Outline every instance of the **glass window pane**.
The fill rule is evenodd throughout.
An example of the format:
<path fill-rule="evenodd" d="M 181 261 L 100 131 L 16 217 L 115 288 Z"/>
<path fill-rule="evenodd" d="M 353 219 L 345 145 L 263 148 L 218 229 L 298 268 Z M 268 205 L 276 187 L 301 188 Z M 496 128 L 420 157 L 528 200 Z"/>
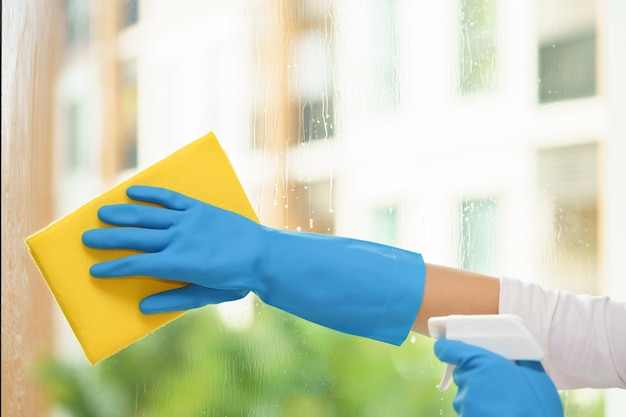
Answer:
<path fill-rule="evenodd" d="M 596 92 L 596 37 L 594 32 L 576 33 L 567 38 L 554 41 L 550 44 L 540 45 L 539 54 L 539 102 L 547 102 L 593 96 Z"/>
<path fill-rule="evenodd" d="M 50 169 L 30 182 L 51 181 L 51 220 L 58 218 L 121 181 L 212 130 L 230 158 L 263 225 L 277 229 L 352 237 L 384 243 L 422 253 L 427 261 L 498 276 L 506 275 L 574 291 L 600 295 L 607 286 L 605 238 L 610 227 L 623 225 L 623 216 L 608 217 L 606 188 L 614 178 L 604 172 L 608 160 L 604 144 L 617 127 L 608 113 L 620 106 L 606 100 L 604 67 L 616 64 L 604 49 L 608 24 L 593 0 L 580 0 L 575 8 L 556 0 L 539 3 L 492 0 L 450 0 L 434 2 L 360 0 L 264 1 L 151 0 L 100 2 L 66 0 L 58 4 L 59 30 L 34 51 L 48 51 L 55 59 L 48 83 L 50 106 L 42 120 L 50 120 L 51 153 L 41 148 Z M 240 300 L 196 309 L 93 367 L 88 365 L 65 318 L 54 304 L 54 341 L 33 373 L 57 415 L 68 416 L 453 416 L 454 388 L 442 394 L 436 388 L 444 368 L 433 355 L 431 339 L 412 332 L 400 348 L 329 330 L 268 306 L 252 293 Z M 611 417 L 611 397 L 601 389 L 562 392 L 567 416 Z M 38 105 L 35 92 L 23 105 L 31 113 Z M 8 74 L 31 74 L 32 62 Z M 11 174 L 36 171 L 20 169 Z"/>

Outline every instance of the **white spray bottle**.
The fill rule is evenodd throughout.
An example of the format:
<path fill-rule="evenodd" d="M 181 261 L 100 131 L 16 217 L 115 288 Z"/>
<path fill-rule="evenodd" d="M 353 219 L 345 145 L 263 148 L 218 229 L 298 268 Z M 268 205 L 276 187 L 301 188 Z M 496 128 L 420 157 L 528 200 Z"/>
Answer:
<path fill-rule="evenodd" d="M 510 360 L 528 360 L 541 361 L 547 356 L 543 348 L 519 316 L 507 314 L 495 315 L 453 315 L 441 317 L 433 317 L 428 320 L 428 327 L 430 336 L 436 339 L 445 338 L 452 340 L 456 340 L 483 348 L 498 354 Z M 448 364 L 438 387 L 440 391 L 445 391 L 451 383 L 454 366 Z"/>

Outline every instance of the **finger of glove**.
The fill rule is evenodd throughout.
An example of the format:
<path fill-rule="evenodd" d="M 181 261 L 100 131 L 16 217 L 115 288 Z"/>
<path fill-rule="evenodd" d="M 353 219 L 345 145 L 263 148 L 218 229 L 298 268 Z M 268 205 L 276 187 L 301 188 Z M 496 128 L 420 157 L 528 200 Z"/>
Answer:
<path fill-rule="evenodd" d="M 158 253 L 150 253 L 146 254 L 141 254 L 126 256 L 113 260 L 95 264 L 90 267 L 90 274 L 97 278 L 110 278 L 134 276 L 147 276 L 165 279 L 176 279 L 175 274 L 172 272 L 171 263 L 167 258 Z"/>
<path fill-rule="evenodd" d="M 127 194 L 131 199 L 160 205 L 173 210 L 186 210 L 198 201 L 196 200 L 174 191 L 159 187 L 134 185 L 127 188 Z"/>
<path fill-rule="evenodd" d="M 105 223 L 118 226 L 131 226 L 158 229 L 165 229 L 174 225 L 181 213 L 176 211 L 163 208 L 138 204 L 120 204 L 101 207 L 98 212 L 98 217 Z"/>
<path fill-rule="evenodd" d="M 456 340 L 440 339 L 434 343 L 434 350 L 435 354 L 441 361 L 458 366 L 476 356 L 491 355 L 496 355 L 482 348 L 464 343 Z"/>
<path fill-rule="evenodd" d="M 142 313 L 147 314 L 181 311 L 197 308 L 210 304 L 216 304 L 224 302 L 237 300 L 242 298 L 249 292 L 246 290 L 235 290 L 231 291 L 219 290 L 190 284 L 184 287 L 166 291 L 149 296 L 143 299 L 140 303 L 139 307 Z"/>
<path fill-rule="evenodd" d="M 170 235 L 167 231 L 141 228 L 115 227 L 111 228 L 105 228 L 88 230 L 82 236 L 83 243 L 87 246 L 96 249 L 123 249 L 136 250 L 146 252 L 157 252 L 163 250 L 170 242 Z"/>

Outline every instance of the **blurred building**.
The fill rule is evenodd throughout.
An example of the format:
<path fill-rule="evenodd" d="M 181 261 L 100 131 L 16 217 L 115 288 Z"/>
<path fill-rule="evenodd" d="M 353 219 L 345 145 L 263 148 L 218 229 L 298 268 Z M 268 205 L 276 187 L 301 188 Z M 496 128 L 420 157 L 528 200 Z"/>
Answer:
<path fill-rule="evenodd" d="M 334 0 L 302 1 L 141 1 L 96 2 L 67 0 L 65 53 L 56 88 L 54 172 L 57 216 L 65 213 L 124 178 L 213 129 L 233 163 L 263 223 L 276 227 L 376 240 L 422 252 L 427 260 L 496 275 L 511 275 L 555 287 L 593 294 L 603 292 L 603 143 L 610 125 L 602 75 L 607 59 L 604 44 L 605 24 L 600 3 L 593 0 L 525 2 L 490 0 L 454 0 L 444 2 Z"/>
<path fill-rule="evenodd" d="M 381 240 L 424 252 L 430 259 L 488 273 L 523 272 L 528 279 L 585 292 L 600 292 L 600 151 L 607 121 L 602 91 L 602 21 L 595 1 L 512 4 L 495 0 L 466 0 L 436 4 L 396 0 L 385 2 L 203 2 L 119 1 L 106 4 L 67 0 L 66 54 L 57 89 L 56 171 L 59 213 L 65 212 L 119 180 L 212 129 L 221 139 L 264 222 L 273 226 Z"/>

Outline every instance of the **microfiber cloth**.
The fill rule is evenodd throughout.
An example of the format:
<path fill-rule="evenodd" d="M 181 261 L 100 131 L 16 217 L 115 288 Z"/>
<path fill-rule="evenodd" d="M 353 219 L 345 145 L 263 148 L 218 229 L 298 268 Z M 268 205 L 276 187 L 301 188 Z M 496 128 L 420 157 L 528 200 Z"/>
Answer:
<path fill-rule="evenodd" d="M 79 208 L 30 236 L 26 240 L 29 251 L 82 347 L 90 363 L 94 364 L 110 356 L 180 316 L 183 312 L 143 315 L 138 308 L 139 302 L 148 295 L 179 287 L 187 284 L 144 277 L 131 277 L 111 279 L 95 279 L 89 273 L 89 268 L 93 264 L 131 254 L 125 250 L 94 250 L 83 245 L 81 238 L 86 230 L 107 226 L 97 218 L 97 211 L 103 205 L 133 202 L 126 195 L 125 191 L 131 185 L 148 185 L 168 188 L 218 207 L 235 212 L 258 222 L 256 215 L 226 154 L 219 144 L 215 135 L 211 132 L 107 191 Z"/>

